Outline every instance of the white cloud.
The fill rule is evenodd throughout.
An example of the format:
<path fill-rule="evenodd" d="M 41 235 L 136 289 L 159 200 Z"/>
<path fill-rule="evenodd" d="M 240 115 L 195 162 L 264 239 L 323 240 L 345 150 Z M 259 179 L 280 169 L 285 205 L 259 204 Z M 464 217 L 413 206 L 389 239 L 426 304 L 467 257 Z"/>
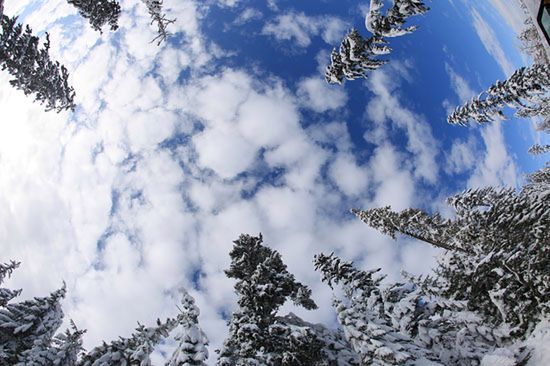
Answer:
<path fill-rule="evenodd" d="M 486 149 L 483 155 L 478 157 L 476 167 L 468 181 L 468 187 L 503 186 L 507 186 L 516 187 L 518 183 L 518 173 L 517 168 L 513 159 L 508 153 L 504 139 L 500 123 L 496 122 L 488 125 L 480 131 Z"/>
<path fill-rule="evenodd" d="M 290 12 L 276 17 L 275 21 L 267 23 L 263 28 L 262 33 L 266 35 L 270 35 L 281 41 L 292 41 L 300 47 L 309 47 L 312 37 L 320 34 L 324 41 L 329 44 L 338 43 L 346 32 L 347 26 L 341 19 L 330 16 L 308 16 L 303 13 Z"/>
<path fill-rule="evenodd" d="M 450 78 L 451 82 L 451 89 L 455 92 L 459 99 L 460 103 L 464 103 L 468 101 L 476 95 L 465 78 L 457 73 L 448 63 L 445 63 L 445 69 Z"/>
<path fill-rule="evenodd" d="M 509 25 L 509 26 L 513 28 L 515 32 L 519 34 L 525 27 L 524 23 L 526 16 L 525 12 L 521 8 L 519 2 L 512 2 L 504 0 L 490 0 L 491 5 L 495 8 L 506 21 Z"/>
<path fill-rule="evenodd" d="M 368 186 L 368 173 L 366 168 L 357 165 L 352 156 L 339 155 L 334 162 L 330 165 L 329 174 L 331 178 L 342 192 L 349 196 L 355 196 L 365 191 Z"/>
<path fill-rule="evenodd" d="M 251 21 L 260 19 L 263 17 L 263 13 L 260 11 L 254 8 L 247 8 L 241 12 L 238 17 L 234 20 L 233 24 L 240 25 L 242 25 Z"/>
<path fill-rule="evenodd" d="M 387 129 L 384 125 L 389 122 L 401 129 L 406 131 L 407 143 L 407 150 L 413 154 L 414 160 L 412 164 L 415 176 L 424 179 L 430 183 L 435 183 L 438 178 L 438 166 L 436 162 L 437 148 L 437 143 L 433 136 L 430 125 L 423 118 L 401 104 L 397 90 L 399 79 L 398 72 L 392 71 L 376 70 L 367 82 L 369 89 L 376 95 L 367 103 L 366 116 L 374 123 L 376 128 L 368 132 L 365 136 L 369 142 L 380 143 L 387 138 Z"/>
<path fill-rule="evenodd" d="M 491 27 L 482 17 L 477 10 L 472 8 L 471 12 L 475 29 L 478 36 L 488 53 L 493 57 L 504 73 L 507 76 L 511 75 L 516 68 L 512 64 L 512 63 L 508 58 L 503 48 L 494 31 Z"/>
<path fill-rule="evenodd" d="M 458 174 L 471 170 L 475 165 L 477 156 L 480 152 L 478 150 L 476 141 L 474 137 L 471 137 L 465 141 L 457 140 L 453 141 L 450 152 L 447 156 L 447 161 L 444 170 L 449 174 Z"/>
<path fill-rule="evenodd" d="M 312 76 L 299 82 L 297 92 L 303 107 L 314 111 L 320 113 L 330 110 L 342 108 L 347 103 L 347 95 L 344 89 L 338 86 L 329 85 L 319 76 Z"/>

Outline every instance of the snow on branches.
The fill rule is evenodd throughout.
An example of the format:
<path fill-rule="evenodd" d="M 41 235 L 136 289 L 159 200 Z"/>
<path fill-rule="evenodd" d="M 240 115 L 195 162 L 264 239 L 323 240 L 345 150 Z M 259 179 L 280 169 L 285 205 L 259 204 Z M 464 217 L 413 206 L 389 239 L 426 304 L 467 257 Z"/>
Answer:
<path fill-rule="evenodd" d="M 505 81 L 498 81 L 476 97 L 463 105 L 456 108 L 454 112 L 447 117 L 450 124 L 467 125 L 470 119 L 480 123 L 485 123 L 506 118 L 502 110 L 506 107 L 517 109 L 516 116 L 521 117 L 529 117 L 542 116 L 545 120 L 538 129 L 550 132 L 550 64 L 535 64 L 530 67 L 523 67 L 517 70 Z"/>
<path fill-rule="evenodd" d="M 329 84 L 342 84 L 344 80 L 352 80 L 368 77 L 368 73 L 379 68 L 387 62 L 376 57 L 391 53 L 391 48 L 387 46 L 386 38 L 402 36 L 416 30 L 416 26 L 403 27 L 409 17 L 425 13 L 428 9 L 422 0 L 394 0 L 392 6 L 383 14 L 382 9 L 384 5 L 383 0 L 371 0 L 370 7 L 365 19 L 365 26 L 372 36 L 366 39 L 361 36 L 357 29 L 353 28 L 343 39 L 338 52 L 335 47 L 331 54 L 331 64 L 326 68 L 325 79 Z"/>

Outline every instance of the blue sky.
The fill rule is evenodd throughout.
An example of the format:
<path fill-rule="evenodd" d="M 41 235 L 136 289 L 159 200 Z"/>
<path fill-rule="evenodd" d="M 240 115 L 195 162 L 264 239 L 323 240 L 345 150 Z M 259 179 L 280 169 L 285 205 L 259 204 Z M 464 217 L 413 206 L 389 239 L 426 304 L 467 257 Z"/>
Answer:
<path fill-rule="evenodd" d="M 458 0 L 429 3 L 433 10 L 410 21 L 420 27 L 414 34 L 391 40 L 390 62 L 367 79 L 347 82 L 342 86 L 328 86 L 322 77 L 330 52 L 352 26 L 368 37 L 363 23 L 368 1 L 322 1 L 318 2 L 230 0 L 164 0 L 167 15 L 178 20 L 170 27 L 175 36 L 159 47 L 149 42 L 155 35 L 142 3 L 123 0 L 119 31 L 95 33 L 64 0 L 7 0 L 5 12 L 30 24 L 37 33 L 50 32 L 53 56 L 67 65 L 78 97 L 76 113 L 47 113 L 8 85 L 9 76 L 0 74 L 0 237 L 3 255 L 23 262 L 10 284 L 24 288 L 23 297 L 43 295 L 67 281 L 66 315 L 86 329 L 86 347 L 130 332 L 138 321 L 146 323 L 175 313 L 179 287 L 188 288 L 202 309 L 201 321 L 215 349 L 225 337 L 224 316 L 236 306 L 231 282 L 223 275 L 232 241 L 242 232 L 253 234 L 262 232 L 267 243 L 281 252 L 286 263 L 299 280 L 310 285 L 321 309 L 309 312 L 286 306 L 308 320 L 335 325 L 329 289 L 321 283 L 311 264 L 314 253 L 334 251 L 363 268 L 381 267 L 390 279 L 397 279 L 402 268 L 417 274 L 428 272 L 438 251 L 402 237 L 397 244 L 366 227 L 349 213 L 349 209 L 391 205 L 398 210 L 411 206 L 450 213 L 443 200 L 449 195 L 466 188 L 487 185 L 519 185 L 524 173 L 543 165 L 543 158 L 533 158 L 525 152 L 534 141 L 549 141 L 535 132 L 530 122 L 511 119 L 501 125 L 454 127 L 444 121 L 449 110 L 530 61 L 516 50 L 515 35 L 521 25 L 520 11 L 505 0 L 478 1 Z"/>

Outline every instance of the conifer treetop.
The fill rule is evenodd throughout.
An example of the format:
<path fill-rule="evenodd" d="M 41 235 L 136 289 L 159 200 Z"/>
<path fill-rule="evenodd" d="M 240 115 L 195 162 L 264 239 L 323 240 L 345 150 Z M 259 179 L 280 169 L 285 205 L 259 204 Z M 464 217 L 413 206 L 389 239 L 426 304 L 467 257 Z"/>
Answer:
<path fill-rule="evenodd" d="M 15 78 L 9 81 L 12 86 L 23 91 L 25 95 L 34 94 L 35 100 L 45 105 L 46 111 L 53 110 L 60 112 L 64 110 L 74 110 L 75 106 L 74 100 L 75 94 L 74 90 L 68 83 L 69 74 L 66 68 L 58 62 L 51 60 L 49 54 L 50 42 L 48 32 L 41 48 L 39 44 L 39 38 L 33 35 L 31 28 L 27 25 L 24 29 L 21 24 L 17 24 L 17 17 L 8 17 L 4 15 L 1 17 L 0 50 L 0 65 L 2 70 L 6 70 Z"/>
<path fill-rule="evenodd" d="M 111 31 L 118 30 L 118 21 L 121 11 L 120 4 L 115 0 L 67 0 L 69 4 L 75 6 L 78 10 L 81 16 L 88 20 L 93 29 L 102 33 L 102 26 L 109 25 Z"/>

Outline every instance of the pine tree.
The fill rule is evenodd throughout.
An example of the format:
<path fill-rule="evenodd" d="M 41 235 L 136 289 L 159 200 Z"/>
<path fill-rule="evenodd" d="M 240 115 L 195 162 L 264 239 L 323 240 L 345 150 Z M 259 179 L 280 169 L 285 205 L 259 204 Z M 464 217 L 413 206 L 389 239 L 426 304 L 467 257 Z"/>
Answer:
<path fill-rule="evenodd" d="M 120 338 L 108 344 L 104 342 L 101 346 L 96 347 L 82 357 L 77 366 L 131 365 L 140 366 L 151 366 L 150 355 L 153 351 L 155 346 L 173 330 L 179 324 L 179 319 L 168 318 L 164 323 L 157 319 L 157 327 L 147 327 L 138 323 L 136 330 L 129 338 Z"/>
<path fill-rule="evenodd" d="M 531 117 L 540 116 L 550 120 L 550 64 L 535 64 L 530 67 L 523 67 L 517 70 L 505 81 L 498 81 L 487 90 L 462 106 L 456 108 L 454 112 L 448 116 L 448 123 L 453 124 L 466 125 L 470 119 L 480 123 L 492 122 L 499 119 L 504 119 L 505 115 L 502 111 L 506 106 L 517 109 L 516 116 L 521 117 Z M 545 129 L 543 124 L 541 129 Z"/>
<path fill-rule="evenodd" d="M 61 324 L 63 316 L 60 301 L 65 295 L 65 284 L 62 288 L 54 292 L 47 297 L 41 298 L 36 297 L 32 300 L 29 300 L 18 303 L 9 303 L 0 309 L 0 364 L 12 365 L 17 363 L 24 352 L 31 349 L 36 345 L 40 346 L 47 345 Z"/>
<path fill-rule="evenodd" d="M 151 24 L 156 23 L 157 27 L 157 31 L 158 35 L 151 42 L 158 41 L 157 45 L 159 45 L 168 38 L 171 34 L 167 30 L 167 26 L 172 23 L 174 23 L 176 19 L 168 19 L 165 14 L 162 13 L 163 0 L 142 0 L 147 7 L 149 13 L 151 17 Z"/>
<path fill-rule="evenodd" d="M 418 221 L 410 220 L 408 213 L 416 211 L 407 210 L 398 214 L 387 209 L 380 210 L 354 211 L 364 222 L 383 233 L 393 236 L 396 231 L 447 250 L 439 260 L 434 279 L 429 279 L 428 287 L 439 296 L 454 301 L 465 301 L 468 310 L 481 314 L 487 323 L 497 327 L 508 328 L 511 336 L 520 337 L 529 331 L 550 308 L 550 275 L 546 269 L 550 266 L 550 236 L 547 231 L 550 226 L 550 190 L 547 183 L 540 182 L 524 188 L 519 194 L 511 189 L 496 189 L 491 187 L 467 191 L 450 198 L 449 202 L 456 212 L 454 220 L 445 220 L 443 227 L 438 224 L 442 222 L 439 215 L 418 214 L 424 218 L 416 228 Z M 369 218 L 377 216 L 382 218 L 375 220 Z M 402 222 L 395 218 L 403 218 Z"/>
<path fill-rule="evenodd" d="M 193 299 L 185 290 L 182 290 L 182 302 L 181 315 L 179 321 L 180 328 L 180 333 L 176 336 L 176 340 L 179 341 L 179 345 L 172 355 L 170 359 L 166 364 L 168 366 L 205 366 L 208 355 L 208 339 L 198 325 L 198 317 L 200 312 Z"/>
<path fill-rule="evenodd" d="M 67 0 L 67 2 L 77 8 L 81 16 L 88 20 L 93 29 L 102 33 L 102 27 L 107 24 L 109 25 L 111 30 L 114 31 L 118 29 L 118 20 L 121 10 L 120 4 L 115 0 Z"/>
<path fill-rule="evenodd" d="M 366 29 L 376 36 L 393 37 L 402 36 L 411 33 L 417 29 L 416 25 L 404 28 L 403 26 L 409 17 L 417 15 L 423 14 L 429 10 L 421 0 L 394 0 L 392 6 L 387 12 L 385 16 L 380 12 L 384 5 L 383 0 L 371 0 L 369 10 L 365 20 Z"/>
<path fill-rule="evenodd" d="M 17 17 L 10 18 L 4 15 L 1 19 L 2 31 L 0 35 L 0 63 L 3 70 L 7 70 L 14 78 L 9 84 L 23 91 L 27 95 L 35 92 L 35 101 L 46 104 L 45 111 L 54 110 L 58 112 L 68 109 L 74 110 L 74 89 L 68 85 L 68 72 L 66 68 L 58 63 L 50 60 L 49 53 L 50 42 L 48 33 L 42 48 L 39 47 L 39 38 L 32 35 L 32 30 L 27 25 L 23 31 L 23 26 L 17 23 Z"/>
<path fill-rule="evenodd" d="M 255 237 L 243 234 L 234 242 L 234 246 L 230 254 L 232 262 L 226 273 L 227 277 L 236 279 L 235 289 L 239 297 L 238 302 L 239 307 L 233 314 L 229 323 L 229 336 L 225 341 L 218 360 L 218 365 L 297 365 L 315 365 L 322 346 L 313 333 L 305 329 L 296 333 L 277 319 L 277 312 L 287 299 L 293 300 L 295 304 L 308 309 L 315 309 L 316 305 L 311 298 L 311 290 L 295 280 L 294 276 L 288 272 L 279 253 L 263 245 L 262 235 Z"/>

